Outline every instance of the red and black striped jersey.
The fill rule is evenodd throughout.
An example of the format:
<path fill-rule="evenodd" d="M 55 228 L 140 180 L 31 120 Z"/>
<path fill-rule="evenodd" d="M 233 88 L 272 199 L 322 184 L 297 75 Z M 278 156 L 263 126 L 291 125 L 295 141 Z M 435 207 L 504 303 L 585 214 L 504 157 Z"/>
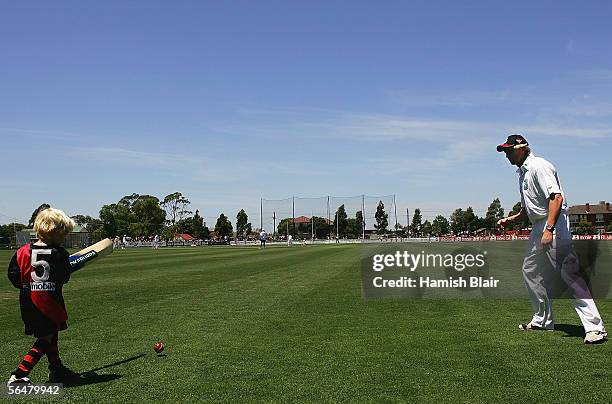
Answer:
<path fill-rule="evenodd" d="M 8 268 L 8 276 L 11 282 L 15 287 L 20 289 L 20 301 L 22 316 L 26 323 L 45 321 L 51 321 L 60 329 L 66 329 L 67 314 L 62 293 L 63 285 L 68 282 L 70 275 L 69 253 L 63 248 L 28 244 L 21 247 L 12 258 Z"/>

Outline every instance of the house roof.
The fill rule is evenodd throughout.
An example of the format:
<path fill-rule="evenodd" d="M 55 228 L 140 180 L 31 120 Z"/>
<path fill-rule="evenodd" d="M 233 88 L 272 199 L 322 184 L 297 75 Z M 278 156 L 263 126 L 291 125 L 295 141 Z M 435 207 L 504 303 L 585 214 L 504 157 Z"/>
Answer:
<path fill-rule="evenodd" d="M 579 205 L 575 205 L 568 208 L 568 214 L 604 214 L 602 213 L 612 214 L 612 207 L 610 207 L 609 203 L 603 202 L 598 203 L 600 204 L 589 204 L 589 208 L 587 212 L 587 204 Z"/>
<path fill-rule="evenodd" d="M 298 224 L 303 223 L 310 223 L 310 218 L 306 216 L 299 216 L 294 219 L 294 223 Z M 323 218 L 326 223 L 329 224 L 332 222 L 326 218 Z"/>
<path fill-rule="evenodd" d="M 299 216 L 294 219 L 294 223 L 309 223 L 311 219 L 305 216 Z"/>
<path fill-rule="evenodd" d="M 176 237 L 181 239 L 185 241 L 189 241 L 194 240 L 194 237 L 189 234 L 176 234 Z"/>

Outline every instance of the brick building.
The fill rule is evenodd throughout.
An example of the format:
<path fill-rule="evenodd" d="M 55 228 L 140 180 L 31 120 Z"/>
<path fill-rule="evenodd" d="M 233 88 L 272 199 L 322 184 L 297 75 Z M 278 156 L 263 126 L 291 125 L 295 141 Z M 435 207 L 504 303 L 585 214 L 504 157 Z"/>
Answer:
<path fill-rule="evenodd" d="M 607 228 L 612 222 L 612 208 L 609 202 L 604 201 L 600 201 L 599 204 L 593 204 L 587 203 L 583 205 L 575 205 L 568 208 L 568 214 L 572 231 L 578 223 L 582 221 L 589 221 L 595 228 L 597 233 L 605 233 Z"/>

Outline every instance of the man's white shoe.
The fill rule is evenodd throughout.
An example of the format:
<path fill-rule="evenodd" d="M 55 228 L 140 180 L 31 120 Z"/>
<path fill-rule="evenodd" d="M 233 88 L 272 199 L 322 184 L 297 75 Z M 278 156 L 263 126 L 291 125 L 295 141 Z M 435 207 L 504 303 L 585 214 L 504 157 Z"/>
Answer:
<path fill-rule="evenodd" d="M 584 339 L 584 343 L 587 344 L 595 344 L 604 342 L 606 340 L 607 334 L 605 331 L 591 331 L 587 332 Z"/>
<path fill-rule="evenodd" d="M 13 385 L 27 385 L 32 384 L 31 380 L 27 377 L 18 378 L 13 374 L 12 374 L 7 383 L 7 387 Z"/>

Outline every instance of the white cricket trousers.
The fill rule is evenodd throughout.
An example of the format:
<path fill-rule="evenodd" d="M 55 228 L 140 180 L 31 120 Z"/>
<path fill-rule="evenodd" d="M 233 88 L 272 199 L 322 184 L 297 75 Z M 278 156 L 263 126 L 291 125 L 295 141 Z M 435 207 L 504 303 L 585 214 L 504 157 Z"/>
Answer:
<path fill-rule="evenodd" d="M 579 272 L 579 263 L 571 244 L 571 233 L 569 229 L 569 223 L 566 213 L 562 212 L 558 220 L 555 232 L 553 245 L 544 249 L 541 244 L 541 240 L 547 219 L 536 220 L 532 225 L 532 231 L 525 257 L 523 263 L 523 276 L 531 301 L 534 313 L 530 324 L 549 329 L 554 329 L 552 302 L 545 280 L 551 278 L 547 275 L 560 275 L 546 272 L 549 271 L 561 271 L 561 277 L 572 297 L 573 304 L 586 332 L 593 331 L 600 331 L 605 332 L 603 321 L 584 279 Z"/>

